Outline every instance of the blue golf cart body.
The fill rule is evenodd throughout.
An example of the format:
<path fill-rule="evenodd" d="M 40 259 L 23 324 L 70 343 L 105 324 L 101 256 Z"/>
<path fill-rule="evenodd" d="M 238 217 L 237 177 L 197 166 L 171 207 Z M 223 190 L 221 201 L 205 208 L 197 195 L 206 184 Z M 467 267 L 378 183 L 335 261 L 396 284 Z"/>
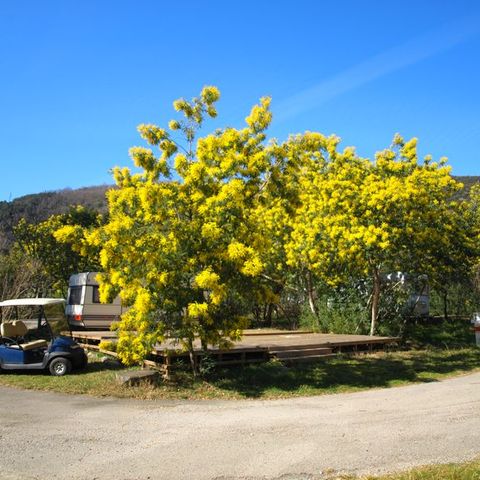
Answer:
<path fill-rule="evenodd" d="M 82 347 L 69 337 L 65 336 L 55 336 L 48 322 L 45 312 L 45 307 L 64 303 L 64 299 L 40 298 L 32 299 L 16 299 L 0 302 L 0 370 L 49 370 L 52 375 L 59 376 L 65 375 L 73 369 L 85 368 L 87 362 L 87 357 Z M 35 313 L 35 319 L 18 320 L 19 310 L 27 308 Z M 4 308 L 14 309 L 16 319 L 5 319 Z"/>

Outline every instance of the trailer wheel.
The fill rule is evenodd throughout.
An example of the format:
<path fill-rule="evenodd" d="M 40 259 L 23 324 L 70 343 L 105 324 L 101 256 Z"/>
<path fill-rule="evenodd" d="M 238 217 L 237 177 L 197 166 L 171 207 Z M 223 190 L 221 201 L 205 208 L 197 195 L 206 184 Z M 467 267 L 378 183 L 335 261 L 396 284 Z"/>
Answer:
<path fill-rule="evenodd" d="M 59 357 L 52 360 L 49 365 L 49 370 L 52 376 L 61 376 L 65 375 L 71 371 L 72 366 L 70 360 L 62 357 Z"/>

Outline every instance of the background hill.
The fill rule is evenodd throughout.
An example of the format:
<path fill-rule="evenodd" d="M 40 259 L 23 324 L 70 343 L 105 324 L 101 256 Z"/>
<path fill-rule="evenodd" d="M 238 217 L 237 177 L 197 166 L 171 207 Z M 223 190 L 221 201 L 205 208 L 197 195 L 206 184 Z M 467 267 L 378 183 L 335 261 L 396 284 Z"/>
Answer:
<path fill-rule="evenodd" d="M 69 207 L 79 205 L 91 208 L 101 212 L 105 212 L 107 207 L 105 195 L 106 191 L 112 187 L 108 185 L 103 185 L 76 189 L 66 189 L 58 191 L 40 193 L 23 196 L 15 199 L 9 202 L 5 201 L 0 202 L 0 243 L 7 244 L 12 240 L 12 230 L 21 218 L 25 218 L 28 223 L 37 223 L 48 219 L 51 215 L 64 213 L 68 211 Z"/>
<path fill-rule="evenodd" d="M 455 179 L 460 182 L 464 184 L 463 195 L 464 197 L 468 196 L 468 194 L 472 186 L 480 183 L 480 176 L 454 176 Z"/>

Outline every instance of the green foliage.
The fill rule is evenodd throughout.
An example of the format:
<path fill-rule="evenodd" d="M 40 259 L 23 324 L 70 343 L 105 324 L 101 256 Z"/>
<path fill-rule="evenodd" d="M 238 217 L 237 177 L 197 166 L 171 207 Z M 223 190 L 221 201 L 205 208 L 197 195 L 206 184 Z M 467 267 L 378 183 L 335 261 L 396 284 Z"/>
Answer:
<path fill-rule="evenodd" d="M 202 356 L 199 367 L 199 374 L 204 378 L 208 378 L 214 371 L 216 367 L 215 360 L 210 354 L 207 353 Z"/>
<path fill-rule="evenodd" d="M 319 293 L 316 299 L 316 313 L 312 313 L 310 309 L 305 307 L 302 312 L 300 323 L 301 327 L 325 333 L 368 334 L 370 328 L 369 307 L 371 300 L 370 293 L 372 289 L 371 281 L 350 279 L 351 281 L 335 287 L 320 285 L 316 289 Z M 378 315 L 379 321 L 379 327 L 378 331 L 379 335 L 396 336 L 402 336 L 406 324 L 413 315 L 412 308 L 408 303 L 410 295 L 418 290 L 414 282 L 403 283 L 384 280 L 382 285 L 383 295 Z"/>
<path fill-rule="evenodd" d="M 475 287 L 471 273 L 467 274 L 462 280 L 457 282 L 451 281 L 447 283 L 440 289 L 432 288 L 430 292 L 430 312 L 431 316 L 437 316 L 448 317 L 452 316 L 457 317 L 461 316 L 466 317 L 471 317 L 474 312 L 480 310 L 480 291 Z"/>
<path fill-rule="evenodd" d="M 4 299 L 33 296 L 44 296 L 49 290 L 49 281 L 40 267 L 39 262 L 24 255 L 20 249 L 16 248 L 12 248 L 9 252 L 0 255 L 0 299 Z"/>
<path fill-rule="evenodd" d="M 317 303 L 318 310 L 318 314 L 314 315 L 306 309 L 305 314 L 310 317 L 313 323 L 316 317 L 319 325 L 319 331 L 325 333 L 368 334 L 368 315 L 365 300 L 354 292 L 347 292 L 335 293 L 333 291 L 331 296 L 322 295 Z"/>
<path fill-rule="evenodd" d="M 106 210 L 106 205 L 105 192 L 112 187 L 106 186 L 94 186 L 77 189 L 66 189 L 58 191 L 33 194 L 17 198 L 9 202 L 4 201 L 0 203 L 0 238 L 5 239 L 5 245 L 0 245 L 0 248 L 10 249 L 14 241 L 13 229 L 22 218 L 28 223 L 35 224 L 45 221 L 53 215 L 65 214 L 73 205 L 81 205 L 87 209 L 92 209 L 104 213 Z"/>
<path fill-rule="evenodd" d="M 60 228 L 78 229 L 83 232 L 83 229 L 99 226 L 102 220 L 100 215 L 95 211 L 79 206 L 71 209 L 65 214 L 51 216 L 48 220 L 36 224 L 28 223 L 23 219 L 14 227 L 14 232 L 17 248 L 30 259 L 36 262 L 39 273 L 46 278 L 50 289 L 65 295 L 69 276 L 76 272 L 92 270 L 98 270 L 98 262 L 94 254 L 88 256 L 82 255 L 76 251 L 72 241 L 58 241 L 55 235 Z"/>

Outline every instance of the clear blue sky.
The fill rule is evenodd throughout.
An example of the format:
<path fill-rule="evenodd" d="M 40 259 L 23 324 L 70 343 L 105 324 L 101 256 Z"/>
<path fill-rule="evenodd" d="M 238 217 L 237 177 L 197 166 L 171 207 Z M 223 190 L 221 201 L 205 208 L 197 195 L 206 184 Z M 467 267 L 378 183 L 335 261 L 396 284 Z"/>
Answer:
<path fill-rule="evenodd" d="M 421 154 L 447 155 L 456 175 L 480 175 L 480 4 L 477 0 L 367 1 L 178 1 L 174 2 L 138 0 L 16 1 L 0 0 L 0 201 L 31 193 L 112 182 L 109 170 L 114 165 L 131 165 L 127 148 L 142 144 L 135 129 L 138 123 L 156 123 L 163 126 L 174 115 L 170 103 L 179 96 L 192 97 L 206 84 L 217 85 L 222 93 L 218 119 L 211 124 L 212 129 L 223 125 L 240 126 L 252 105 L 263 95 L 272 95 L 274 119 L 270 134 L 283 139 L 290 133 L 312 130 L 340 135 L 344 145 L 355 145 L 362 156 L 369 156 L 389 145 L 394 133 L 419 137 Z"/>

